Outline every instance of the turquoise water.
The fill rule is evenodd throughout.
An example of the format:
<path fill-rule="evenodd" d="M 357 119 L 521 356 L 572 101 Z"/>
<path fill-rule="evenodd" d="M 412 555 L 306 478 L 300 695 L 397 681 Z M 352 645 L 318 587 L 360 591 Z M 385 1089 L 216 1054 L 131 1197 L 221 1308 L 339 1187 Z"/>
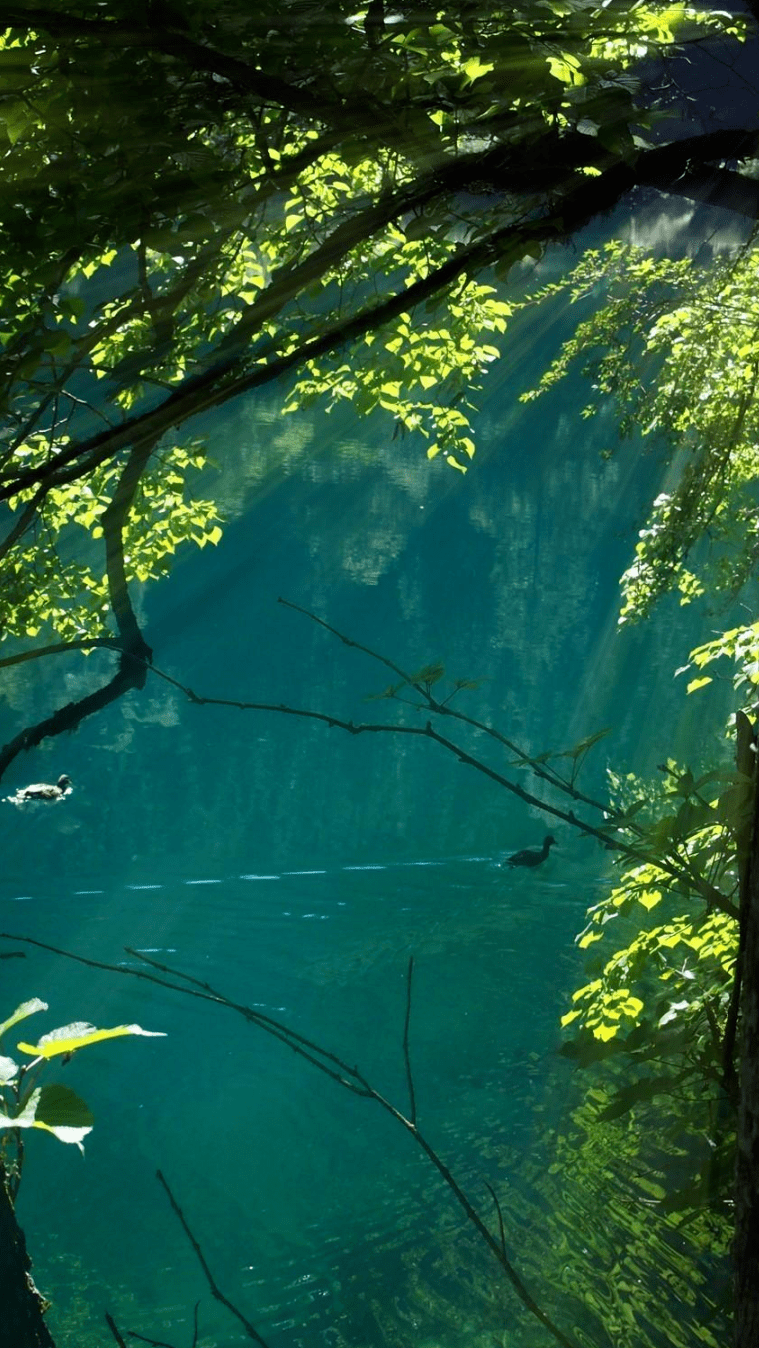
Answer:
<path fill-rule="evenodd" d="M 572 939 L 610 872 L 609 853 L 552 824 L 559 845 L 539 872 L 510 874 L 497 865 L 507 852 L 542 841 L 543 816 L 430 742 L 376 732 L 353 736 L 287 715 L 190 704 L 177 688 L 154 676 L 145 688 L 14 767 L 6 788 L 68 772 L 76 789 L 62 805 L 22 812 L 3 804 L 5 875 L 0 895 L 0 927 L 127 970 L 122 977 L 27 947 L 27 958 L 2 963 L 6 1007 L 36 994 L 51 1004 L 43 1029 L 78 1018 L 106 1025 L 137 1022 L 168 1037 L 99 1044 L 60 1070 L 97 1115 L 84 1157 L 43 1135 L 32 1137 L 19 1207 L 60 1348 L 105 1342 L 102 1313 L 109 1308 L 121 1328 L 176 1345 L 191 1343 L 193 1304 L 200 1299 L 201 1346 L 243 1343 L 244 1331 L 210 1295 L 203 1274 L 154 1174 L 164 1171 L 222 1289 L 272 1345 L 534 1345 L 553 1341 L 526 1316 L 413 1141 L 375 1103 L 352 1096 L 239 1015 L 129 976 L 140 964 L 126 947 L 177 968 L 316 1041 L 362 1071 L 401 1111 L 409 1108 L 402 1045 L 408 958 L 416 960 L 409 1044 L 421 1127 L 496 1228 L 485 1180 L 500 1193 L 509 1246 L 535 1293 L 583 1343 L 608 1343 L 579 1309 L 577 1286 L 542 1286 L 549 1204 L 562 1201 L 593 1249 L 610 1200 L 599 1177 L 598 1208 L 547 1186 L 554 1137 L 574 1096 L 571 1071 L 556 1056 L 559 1017 L 583 974 Z M 607 763 L 648 772 L 668 753 L 699 760 L 717 751 L 717 731 L 702 731 L 725 691 L 709 690 L 697 708 L 671 674 L 714 620 L 669 607 L 641 632 L 616 631 L 617 578 L 628 561 L 644 502 L 661 488 L 661 464 L 632 445 L 608 465 L 599 458 L 614 425 L 579 423 L 569 393 L 524 411 L 514 401 L 556 337 L 535 346 L 524 328 L 482 402 L 477 460 L 466 479 L 351 417 L 283 420 L 273 399 L 238 406 L 207 428 L 228 524 L 223 544 L 179 564 L 169 580 L 140 597 L 140 614 L 159 669 L 197 694 L 318 710 L 357 722 L 424 724 L 419 712 L 368 698 L 393 678 L 378 662 L 276 602 L 281 595 L 409 670 L 440 659 L 452 676 L 483 680 L 454 703 L 532 752 L 563 748 L 608 725 L 582 781 L 598 789 Z M 54 706 L 81 696 L 111 664 L 99 654 L 7 673 L 1 725 L 4 740 Z M 510 755 L 461 726 L 456 741 L 502 772 Z M 662 1296 L 676 1300 L 673 1251 L 661 1255 Z M 609 1236 L 608 1270 L 621 1259 Z"/>

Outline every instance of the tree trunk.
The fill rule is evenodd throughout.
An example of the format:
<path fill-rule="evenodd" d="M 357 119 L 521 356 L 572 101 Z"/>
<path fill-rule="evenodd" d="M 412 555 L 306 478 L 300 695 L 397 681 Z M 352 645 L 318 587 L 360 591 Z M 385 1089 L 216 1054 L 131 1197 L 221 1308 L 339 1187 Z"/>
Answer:
<path fill-rule="evenodd" d="M 741 879 L 741 1014 L 742 1024 L 736 1168 L 735 1225 L 733 1252 L 735 1275 L 735 1316 L 734 1339 L 735 1348 L 756 1348 L 759 1343 L 759 792 L 757 788 L 759 776 L 754 765 L 752 826 L 747 868 Z M 754 741 L 752 756 L 756 758 Z"/>
<path fill-rule="evenodd" d="M 24 1234 L 17 1222 L 13 1205 L 8 1192 L 4 1169 L 0 1165 L 0 1348 L 56 1348 L 44 1318 L 45 1304 L 31 1277 L 31 1261 L 27 1252 Z"/>

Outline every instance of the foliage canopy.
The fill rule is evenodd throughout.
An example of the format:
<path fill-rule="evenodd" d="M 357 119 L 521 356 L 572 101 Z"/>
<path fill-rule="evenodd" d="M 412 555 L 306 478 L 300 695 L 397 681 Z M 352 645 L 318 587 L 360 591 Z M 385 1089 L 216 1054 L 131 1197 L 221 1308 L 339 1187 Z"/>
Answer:
<path fill-rule="evenodd" d="M 249 8 L 227 0 L 72 7 L 54 0 L 46 6 L 5 5 L 0 43 L 0 145 L 5 183 L 0 205 L 0 493 L 7 529 L 0 546 L 2 632 L 27 649 L 9 659 L 102 644 L 120 654 L 119 670 L 107 685 L 20 735 L 0 754 L 0 773 L 21 752 L 142 684 L 151 655 L 134 614 L 134 586 L 163 574 L 180 545 L 218 543 L 222 524 L 214 501 L 196 498 L 191 479 L 205 461 L 196 416 L 279 380 L 288 412 L 317 399 L 386 415 L 397 433 L 419 435 L 428 456 L 465 472 L 475 451 L 470 411 L 516 305 L 494 285 L 631 194 L 652 188 L 718 202 L 754 220 L 759 214 L 755 119 L 713 132 L 694 119 L 672 137 L 643 72 L 674 54 L 753 37 L 757 15 L 624 0 L 527 0 L 520 5 L 341 4 L 286 1 Z M 659 498 L 626 580 L 626 618 L 640 616 L 672 585 L 686 603 L 710 586 L 731 594 L 750 572 L 756 553 L 755 389 L 758 366 L 755 250 L 703 271 L 686 262 L 658 262 L 616 247 L 585 259 L 566 284 L 578 300 L 605 286 L 609 301 L 586 320 L 543 383 L 548 388 L 590 344 L 601 353 L 588 369 L 600 396 L 616 395 L 629 419 L 662 436 L 683 466 L 671 490 Z M 603 1099 L 606 1119 L 727 1075 L 723 1023 L 730 1018 L 744 780 L 670 766 L 661 792 L 628 781 L 598 834 L 630 843 L 620 882 L 594 912 L 580 944 L 591 950 L 612 918 L 625 937 L 600 964 L 565 1019 L 585 1031 L 578 1052 L 614 1054 L 621 1043 L 645 1067 L 639 1091 Z M 756 633 L 737 629 L 691 655 L 696 668 L 739 653 L 751 686 Z M 685 1061 L 666 1078 L 652 1068 L 663 1035 L 688 1045 Z M 6 1129 L 51 1123 L 38 1098 L 26 1114 L 8 1111 Z M 522 758 L 519 766 L 559 777 L 549 762 Z M 22 1070 L 6 1058 L 7 1088 L 15 1091 Z M 437 672 L 410 676 L 428 697 Z M 583 745 L 570 752 L 570 795 Z M 54 1051 L 42 1042 L 27 1048 L 43 1061 Z"/>
<path fill-rule="evenodd" d="M 204 459 L 198 436 L 181 430 L 188 418 L 288 374 L 288 410 L 318 397 L 388 414 L 397 431 L 423 436 L 427 453 L 463 470 L 475 451 L 469 411 L 478 382 L 498 352 L 511 307 L 478 272 L 495 267 L 496 277 L 573 231 L 635 186 L 659 180 L 699 197 L 706 181 L 749 214 L 755 207 L 753 183 L 724 165 L 749 153 L 753 132 L 705 133 L 669 145 L 656 134 L 656 110 L 635 66 L 710 37 L 739 44 L 749 30 L 740 14 L 616 0 L 597 9 L 579 0 L 442 7 L 290 3 L 246 8 L 197 0 L 185 6 L 114 4 L 104 12 L 60 4 L 5 6 L 0 52 L 0 139 L 4 139 L 0 261 L 0 403 L 3 415 L 0 491 L 10 522 L 0 549 L 4 583 L 3 634 L 47 641 L 108 641 L 138 661 L 150 658 L 134 618 L 128 587 L 163 573 L 179 545 L 217 543 L 222 525 L 212 501 L 193 498 L 191 478 Z M 69 536 L 72 523 L 93 541 L 84 547 Z"/>

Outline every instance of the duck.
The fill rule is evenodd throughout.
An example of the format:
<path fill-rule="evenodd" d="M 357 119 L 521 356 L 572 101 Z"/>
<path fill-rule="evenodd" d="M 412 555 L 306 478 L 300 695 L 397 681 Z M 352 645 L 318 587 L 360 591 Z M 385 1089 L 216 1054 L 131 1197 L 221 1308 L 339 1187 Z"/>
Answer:
<path fill-rule="evenodd" d="M 551 845 L 556 845 L 556 839 L 551 835 L 547 835 L 544 840 L 541 849 L 524 849 L 505 859 L 501 864 L 513 867 L 519 866 L 533 868 L 543 863 L 547 859 Z"/>
<path fill-rule="evenodd" d="M 73 787 L 70 777 L 65 774 L 61 774 L 56 784 L 44 783 L 34 783 L 18 789 L 14 795 L 7 797 L 10 802 L 17 805 L 22 805 L 29 802 L 53 802 L 60 801 L 72 791 Z"/>

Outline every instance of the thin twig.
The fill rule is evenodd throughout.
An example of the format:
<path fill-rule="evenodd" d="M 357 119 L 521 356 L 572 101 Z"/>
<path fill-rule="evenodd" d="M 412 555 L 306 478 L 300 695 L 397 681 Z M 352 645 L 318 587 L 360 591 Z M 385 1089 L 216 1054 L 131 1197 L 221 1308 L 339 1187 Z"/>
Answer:
<path fill-rule="evenodd" d="M 193 995 L 233 1009 L 250 1022 L 256 1024 L 341 1085 L 357 1094 L 365 1096 L 371 1093 L 357 1069 L 302 1035 L 262 1012 L 232 1001 L 209 984 L 151 959 L 144 953 L 125 946 L 126 953 L 176 978 L 181 978 L 198 989 Z M 156 982 L 173 990 L 192 992 L 192 988 L 184 989 L 161 979 L 151 979 Z M 333 1063 L 338 1070 L 332 1070 L 328 1063 Z M 123 970 L 123 972 L 138 972 L 133 970 Z"/>
<path fill-rule="evenodd" d="M 156 1174 L 168 1197 L 173 1210 L 181 1224 L 194 1250 L 207 1281 L 211 1292 L 215 1299 L 222 1303 L 239 1321 L 243 1326 L 248 1336 L 260 1344 L 263 1348 L 267 1348 L 266 1342 L 254 1327 L 232 1302 L 223 1294 L 215 1281 L 199 1244 L 192 1232 L 179 1205 L 176 1200 L 162 1172 L 158 1169 Z"/>
<path fill-rule="evenodd" d="M 502 1253 L 504 1258 L 508 1257 L 506 1253 L 505 1233 L 501 1207 L 495 1191 L 488 1181 L 484 1181 L 486 1187 L 489 1191 L 493 1199 L 498 1218 Z"/>
<path fill-rule="evenodd" d="M 409 1119 L 412 1127 L 416 1128 L 416 1109 L 415 1094 L 409 1052 L 409 1035 L 413 966 L 414 962 L 413 956 L 409 956 L 406 992 L 406 1005 L 403 1040 L 403 1048 L 409 1097 Z"/>
<path fill-rule="evenodd" d="M 193 704 L 233 707 L 240 710 L 263 711 L 317 721 L 355 736 L 362 734 L 401 734 L 431 739 L 467 765 L 482 773 L 529 805 L 568 824 L 585 835 L 596 838 L 605 846 L 637 862 L 651 863 L 651 856 L 641 847 L 609 836 L 608 826 L 599 827 L 577 816 L 572 809 L 564 809 L 546 802 L 517 784 L 434 729 L 430 720 L 423 727 L 383 723 L 354 723 L 326 713 L 284 705 L 202 696 L 151 664 L 147 667 L 150 672 L 182 691 Z M 323 620 L 297 605 L 281 598 L 277 601 L 303 614 L 332 633 L 344 644 L 368 654 L 398 674 L 424 698 L 431 711 L 452 716 L 489 735 L 518 755 L 521 761 L 530 766 L 551 785 L 595 808 L 604 808 L 600 803 L 582 795 L 556 774 L 547 774 L 526 754 L 492 727 L 435 702 L 422 684 L 413 681 L 400 666 L 341 633 Z M 687 866 L 659 856 L 656 866 L 676 881 L 696 890 L 702 899 L 732 917 L 738 918 L 738 909 L 727 896 Z M 609 812 L 610 825 L 614 826 L 613 812 Z"/>
<path fill-rule="evenodd" d="M 598 801 L 580 792 L 563 778 L 555 770 L 540 763 L 494 727 L 450 706 L 449 701 L 458 689 L 454 688 L 449 697 L 440 702 L 430 694 L 430 685 L 416 680 L 390 659 L 371 648 L 350 638 L 309 610 L 279 596 L 277 602 L 303 615 L 332 634 L 347 647 L 359 650 L 398 675 L 423 698 L 426 706 L 437 714 L 452 717 L 487 735 L 516 755 L 521 765 L 531 768 L 535 775 L 605 814 L 612 822 L 614 815 L 607 803 Z M 408 701 L 408 705 L 415 706 L 412 702 Z"/>
<path fill-rule="evenodd" d="M 106 687 L 74 704 L 68 704 L 48 719 L 22 731 L 0 751 L 0 777 L 18 754 L 35 746 L 44 738 L 75 728 L 85 717 L 118 698 L 126 690 L 142 684 L 132 669 L 139 666 L 180 690 L 196 705 L 224 706 L 246 711 L 261 711 L 316 721 L 356 736 L 363 734 L 407 735 L 432 740 L 451 753 L 462 763 L 485 775 L 529 805 L 566 823 L 586 836 L 595 837 L 605 846 L 637 862 L 651 863 L 651 857 L 643 848 L 610 837 L 607 831 L 578 816 L 570 809 L 566 810 L 540 799 L 438 732 L 428 720 L 423 727 L 383 723 L 356 723 L 325 713 L 285 705 L 202 696 L 152 665 L 135 650 L 122 658 L 122 668 Z M 655 861 L 658 868 L 677 882 L 696 890 L 702 899 L 731 917 L 738 918 L 738 909 L 725 894 L 686 867 L 660 857 Z"/>
<path fill-rule="evenodd" d="M 430 739 L 454 755 L 462 763 L 482 773 L 529 805 L 566 823 L 586 835 L 598 839 L 605 846 L 637 862 L 651 863 L 651 856 L 640 847 L 611 837 L 607 831 L 578 816 L 570 809 L 566 810 L 542 800 L 468 752 L 462 747 L 436 731 L 429 720 L 424 726 L 408 726 L 389 723 L 357 723 L 326 713 L 279 704 L 256 702 L 201 696 L 151 664 L 148 671 L 185 693 L 189 700 L 197 705 L 227 706 L 245 711 L 262 711 L 316 721 L 356 736 L 363 734 L 407 735 Z M 685 868 L 661 857 L 656 860 L 657 867 L 675 880 L 695 889 L 704 900 L 732 917 L 738 917 L 738 909 L 722 892 Z M 552 784 L 566 790 L 558 778 Z M 473 721 L 469 721 L 476 728 L 485 729 Z M 348 644 L 358 644 L 341 637 Z M 469 720 L 462 715 L 459 719 Z"/>
<path fill-rule="evenodd" d="M 422 685 L 415 682 L 409 674 L 388 658 L 376 652 L 370 648 L 348 637 L 307 609 L 280 596 L 276 602 L 286 607 L 302 614 L 335 636 L 346 646 L 363 652 L 389 669 L 400 677 L 404 682 L 417 689 L 420 694 L 424 696 L 424 689 Z"/>
<path fill-rule="evenodd" d="M 108 1326 L 114 1339 L 119 1346 L 119 1348 L 127 1348 L 123 1338 L 119 1332 L 117 1327 L 113 1319 L 107 1310 L 105 1313 L 105 1319 Z"/>
<path fill-rule="evenodd" d="M 127 1331 L 128 1337 L 145 1343 L 151 1346 L 151 1348 L 175 1348 L 175 1346 L 163 1341 L 158 1341 L 143 1335 L 135 1331 Z"/>

